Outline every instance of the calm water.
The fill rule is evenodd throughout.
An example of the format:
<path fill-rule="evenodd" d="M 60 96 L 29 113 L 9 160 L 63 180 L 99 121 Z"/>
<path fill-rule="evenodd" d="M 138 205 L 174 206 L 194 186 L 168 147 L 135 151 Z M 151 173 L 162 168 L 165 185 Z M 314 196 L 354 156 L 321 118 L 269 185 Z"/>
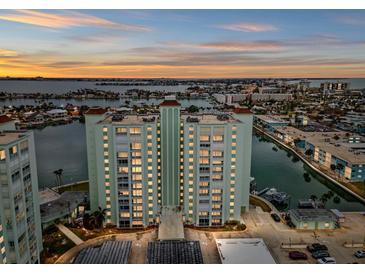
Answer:
<path fill-rule="evenodd" d="M 54 99 L 50 100 L 45 100 L 41 102 L 53 103 L 55 106 L 62 107 L 66 106 L 68 103 L 73 105 L 78 106 L 86 105 L 90 107 L 96 106 L 105 107 L 120 107 L 121 105 L 125 105 L 125 103 L 129 99 L 112 100 L 98 99 L 76 100 L 72 99 L 71 100 L 65 99 Z M 8 100 L 9 99 L 0 101 L 0 106 L 13 106 L 17 107 L 23 105 L 30 105 L 35 106 L 40 104 L 38 100 L 28 99 L 24 99 Z M 208 100 L 198 99 L 184 99 L 179 101 L 183 107 L 188 107 L 191 105 L 195 105 L 201 107 L 212 107 Z M 151 104 L 157 105 L 161 103 L 162 99 L 138 100 L 134 99 L 130 101 L 130 106 L 136 105 L 137 106 L 141 106 L 144 104 L 153 105 Z"/>
<path fill-rule="evenodd" d="M 326 208 L 336 208 L 345 211 L 365 211 L 365 206 L 359 202 L 352 196 L 330 182 L 315 173 L 301 161 L 293 162 L 293 156 L 288 157 L 288 152 L 278 147 L 266 139 L 262 142 L 262 137 L 253 136 L 252 153 L 252 168 L 251 172 L 256 182 L 258 190 L 268 187 L 274 187 L 281 191 L 287 192 L 291 196 L 290 203 L 290 207 L 295 208 L 299 199 L 308 198 L 313 194 L 319 197 L 330 190 L 334 192 L 336 196 L 340 197 L 340 204 L 335 204 L 332 199 L 327 202 Z M 311 178 L 311 182 L 306 182 L 303 176 L 304 172 L 308 172 Z M 272 149 L 274 146 L 278 148 L 278 152 Z"/>
<path fill-rule="evenodd" d="M 272 150 L 274 144 L 270 142 L 260 142 L 258 137 L 253 136 L 252 157 L 252 175 L 255 177 L 258 189 L 266 187 L 275 187 L 280 191 L 285 191 L 291 195 L 291 207 L 295 207 L 299 198 L 309 198 L 310 194 L 315 194 L 319 197 L 323 194 L 331 190 L 342 199 L 339 204 L 334 204 L 331 200 L 327 204 L 329 208 L 336 208 L 347 211 L 354 211 L 365 210 L 365 206 L 360 203 L 351 196 L 326 180 L 308 171 L 311 175 L 311 182 L 306 182 L 303 177 L 303 173 L 307 170 L 302 162 L 293 162 L 291 157 L 289 158 L 286 151 L 280 149 L 277 151 Z M 73 122 L 75 123 L 62 126 L 52 127 L 48 127 L 42 130 L 35 130 L 35 137 L 37 157 L 39 182 L 40 188 L 47 186 L 51 187 L 56 185 L 55 175 L 52 172 L 60 168 L 64 169 L 63 179 L 65 183 L 87 179 L 87 165 L 85 135 L 85 125 L 77 122 Z"/>
<path fill-rule="evenodd" d="M 153 91 L 179 92 L 183 92 L 189 87 L 188 85 L 166 86 L 97 86 L 96 82 L 80 81 L 52 81 L 48 80 L 40 81 L 28 80 L 30 81 L 9 80 L 4 81 L 0 81 L 0 92 L 7 92 L 32 93 L 36 92 L 43 93 L 51 93 L 60 94 L 84 88 L 106 90 L 104 91 L 124 92 L 130 89 L 141 89 Z M 350 82 L 350 88 L 357 89 L 365 88 L 365 78 L 352 78 L 350 79 L 339 79 L 340 81 Z M 319 87 L 321 82 L 329 81 L 336 82 L 338 79 L 315 79 L 310 81 L 311 83 L 310 87 Z M 297 80 L 290 82 L 298 82 Z"/>
<path fill-rule="evenodd" d="M 167 86 L 100 86 L 96 85 L 96 82 L 82 81 L 52 81 L 48 80 L 40 81 L 30 80 L 26 81 L 22 80 L 6 80 L 4 81 L 0 81 L 0 92 L 6 92 L 33 93 L 37 92 L 42 93 L 51 93 L 60 94 L 84 88 L 95 89 L 117 92 L 124 92 L 131 89 L 141 89 L 153 91 L 179 92 L 185 91 L 188 86 L 187 85 Z"/>

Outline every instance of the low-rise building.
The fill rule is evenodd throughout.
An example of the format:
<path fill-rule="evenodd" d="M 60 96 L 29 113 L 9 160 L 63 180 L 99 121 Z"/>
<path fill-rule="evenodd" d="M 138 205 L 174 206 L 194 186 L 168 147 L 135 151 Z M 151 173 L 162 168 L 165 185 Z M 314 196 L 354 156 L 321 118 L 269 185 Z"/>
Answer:
<path fill-rule="evenodd" d="M 325 209 L 321 209 L 315 208 L 317 209 L 292 209 L 288 212 L 290 216 L 291 220 L 297 229 L 306 229 L 310 230 L 325 229 L 334 229 L 337 227 L 338 223 L 336 215 L 332 211 Z"/>

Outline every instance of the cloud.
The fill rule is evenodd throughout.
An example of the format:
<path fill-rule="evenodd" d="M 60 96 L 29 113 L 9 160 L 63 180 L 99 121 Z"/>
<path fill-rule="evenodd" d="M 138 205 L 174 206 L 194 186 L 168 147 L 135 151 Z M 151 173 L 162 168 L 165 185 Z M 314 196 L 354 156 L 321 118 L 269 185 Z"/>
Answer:
<path fill-rule="evenodd" d="M 150 31 L 149 27 L 141 26 L 142 25 L 125 24 L 108 20 L 103 18 L 85 14 L 79 12 L 71 11 L 66 11 L 62 13 L 49 13 L 41 11 L 29 10 L 17 10 L 10 13 L 0 15 L 0 20 L 4 20 L 14 22 L 39 26 L 43 27 L 59 29 L 65 28 L 89 26 L 107 28 L 119 29 L 127 31 Z"/>
<path fill-rule="evenodd" d="M 0 57 L 14 57 L 18 56 L 18 53 L 16 51 L 12 50 L 2 49 L 0 47 Z"/>
<path fill-rule="evenodd" d="M 199 44 L 198 47 L 208 49 L 214 49 L 232 51 L 244 51 L 249 52 L 254 51 L 252 52 L 259 51 L 276 51 L 281 50 L 283 49 L 283 45 L 279 42 L 275 41 L 253 41 L 251 42 L 219 42 L 207 43 Z"/>
<path fill-rule="evenodd" d="M 365 25 L 365 19 L 363 15 L 362 16 L 356 15 L 349 16 L 347 15 L 344 15 L 336 17 L 337 21 L 338 21 L 345 24 L 352 25 L 362 26 Z"/>
<path fill-rule="evenodd" d="M 261 32 L 276 31 L 279 29 L 273 25 L 269 24 L 258 23 L 250 22 L 237 22 L 239 23 L 225 24 L 217 25 L 216 27 L 223 29 L 234 31 L 249 32 Z"/>

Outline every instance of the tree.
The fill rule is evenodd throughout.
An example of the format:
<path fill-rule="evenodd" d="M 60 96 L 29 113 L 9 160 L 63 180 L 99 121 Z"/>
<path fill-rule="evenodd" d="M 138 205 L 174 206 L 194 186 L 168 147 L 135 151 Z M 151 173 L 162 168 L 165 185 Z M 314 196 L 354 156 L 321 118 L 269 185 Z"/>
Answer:
<path fill-rule="evenodd" d="M 102 207 L 98 207 L 98 210 L 93 213 L 93 215 L 95 218 L 96 227 L 100 228 L 102 227 L 105 220 L 106 212 L 108 210 L 104 209 L 100 208 Z"/>
<path fill-rule="evenodd" d="M 199 111 L 199 107 L 195 106 L 196 105 L 193 105 L 189 106 L 186 110 L 190 113 L 194 113 Z"/>
<path fill-rule="evenodd" d="M 318 200 L 318 197 L 316 195 L 312 194 L 311 196 L 310 194 L 310 199 L 314 201 Z"/>
<path fill-rule="evenodd" d="M 56 176 L 56 182 L 58 187 L 62 185 L 62 179 L 63 169 L 59 169 L 57 170 L 56 170 L 53 172 Z"/>

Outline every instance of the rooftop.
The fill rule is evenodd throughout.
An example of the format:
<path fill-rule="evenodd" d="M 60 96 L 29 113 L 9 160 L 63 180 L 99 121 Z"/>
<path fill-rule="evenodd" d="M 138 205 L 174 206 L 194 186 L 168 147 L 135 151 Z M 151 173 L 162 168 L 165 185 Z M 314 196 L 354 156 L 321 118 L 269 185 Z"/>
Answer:
<path fill-rule="evenodd" d="M 88 247 L 84 249 L 78 254 L 72 264 L 127 264 L 131 251 L 132 241 L 106 241 L 101 244 L 94 246 Z"/>
<path fill-rule="evenodd" d="M 44 195 L 43 198 L 44 198 L 43 202 L 40 206 L 41 215 L 42 223 L 47 223 L 54 220 L 67 215 L 75 209 L 79 204 L 83 203 L 87 196 L 87 192 L 73 191 L 66 191 L 61 194 L 56 200 L 55 197 L 49 193 Z M 48 200 L 48 202 L 44 201 Z"/>
<path fill-rule="evenodd" d="M 99 115 L 103 114 L 107 112 L 107 110 L 103 108 L 95 107 L 96 108 L 91 108 L 84 113 L 87 115 Z"/>
<path fill-rule="evenodd" d="M 6 115 L 0 115 L 0 124 L 7 123 L 13 121 L 13 119 L 12 119 Z"/>
<path fill-rule="evenodd" d="M 201 250 L 199 241 L 158 241 L 156 242 L 149 242 L 147 252 L 147 263 L 152 264 L 203 264 L 203 258 Z"/>
<path fill-rule="evenodd" d="M 2 131 L 4 132 L 0 132 L 0 145 L 6 145 L 18 140 L 19 139 L 23 137 L 27 134 L 26 131 Z"/>
<path fill-rule="evenodd" d="M 346 161 L 350 163 L 359 164 L 365 164 L 365 143 L 359 135 L 359 143 L 352 142 L 352 143 L 349 142 L 349 138 L 354 137 L 353 135 L 349 136 L 347 132 L 342 131 L 324 132 L 306 132 L 290 126 L 282 126 L 274 128 L 278 133 L 290 135 L 294 139 L 298 138 L 304 140 L 317 147 L 327 152 L 336 157 Z"/>
<path fill-rule="evenodd" d="M 301 221 L 327 221 L 331 222 L 332 221 L 336 221 L 336 217 L 334 213 L 329 210 L 325 209 L 316 208 L 314 209 L 293 209 L 289 210 L 289 212 L 290 216 L 295 218 Z"/>
<path fill-rule="evenodd" d="M 288 124 L 288 121 L 283 120 L 284 116 L 278 115 L 273 116 L 269 115 L 255 115 L 255 117 L 261 120 L 266 122 L 267 123 L 284 123 Z"/>
<path fill-rule="evenodd" d="M 262 238 L 240 238 L 234 239 L 216 239 L 216 243 L 221 260 L 222 264 L 274 264 L 276 263 L 269 250 L 264 242 Z"/>

